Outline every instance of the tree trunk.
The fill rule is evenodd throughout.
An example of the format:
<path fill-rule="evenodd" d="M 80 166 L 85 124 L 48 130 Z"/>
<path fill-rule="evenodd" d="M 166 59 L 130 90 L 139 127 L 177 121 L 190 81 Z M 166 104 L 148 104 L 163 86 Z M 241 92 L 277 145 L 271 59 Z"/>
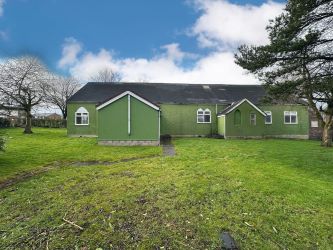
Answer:
<path fill-rule="evenodd" d="M 330 130 L 331 128 L 331 126 L 327 124 L 326 123 L 323 127 L 322 142 L 322 146 L 327 147 L 331 147 L 332 145 L 332 139 L 331 135 L 332 131 Z"/>
<path fill-rule="evenodd" d="M 63 119 L 66 120 L 67 116 L 67 107 L 63 110 L 62 108 L 61 112 L 62 110 Z"/>
<path fill-rule="evenodd" d="M 26 134 L 30 134 L 33 133 L 31 127 L 32 127 L 31 123 L 32 117 L 31 110 L 26 110 L 26 121 L 24 133 Z"/>

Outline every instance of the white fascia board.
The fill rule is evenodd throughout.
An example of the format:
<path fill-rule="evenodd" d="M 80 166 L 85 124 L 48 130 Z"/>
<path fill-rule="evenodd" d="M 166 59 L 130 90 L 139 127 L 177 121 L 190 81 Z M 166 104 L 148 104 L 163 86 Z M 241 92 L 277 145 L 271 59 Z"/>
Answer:
<path fill-rule="evenodd" d="M 160 110 L 161 109 L 157 106 L 153 104 L 139 96 L 130 91 L 126 91 L 117 96 L 102 104 L 95 109 L 99 110 L 105 107 L 118 100 L 127 95 L 129 95 L 135 98 L 140 101 L 156 110 Z"/>
<path fill-rule="evenodd" d="M 244 99 L 236 105 L 230 110 L 225 114 L 227 114 L 234 110 L 235 109 L 242 104 L 242 103 L 247 102 L 260 113 L 264 116 L 266 116 L 266 113 L 265 113 L 261 110 L 255 105 L 247 99 L 246 98 Z"/>

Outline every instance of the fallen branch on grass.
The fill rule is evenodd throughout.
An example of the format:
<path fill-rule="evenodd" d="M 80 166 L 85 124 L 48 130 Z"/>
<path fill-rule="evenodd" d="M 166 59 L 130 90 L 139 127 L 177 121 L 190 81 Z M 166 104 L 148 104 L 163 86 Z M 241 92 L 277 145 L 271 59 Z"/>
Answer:
<path fill-rule="evenodd" d="M 83 230 L 85 229 L 80 226 L 76 224 L 75 223 L 68 220 L 64 218 L 62 218 L 63 220 L 64 221 L 68 223 L 81 230 Z"/>

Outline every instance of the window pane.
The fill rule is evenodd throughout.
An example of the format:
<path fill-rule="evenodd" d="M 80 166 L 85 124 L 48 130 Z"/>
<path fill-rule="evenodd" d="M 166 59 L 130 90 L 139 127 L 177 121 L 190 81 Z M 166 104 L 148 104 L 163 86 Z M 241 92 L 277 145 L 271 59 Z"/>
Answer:
<path fill-rule="evenodd" d="M 290 116 L 289 115 L 285 115 L 285 123 L 290 123 Z"/>
<path fill-rule="evenodd" d="M 291 123 L 296 123 L 297 121 L 297 116 L 295 115 L 291 115 Z"/>
<path fill-rule="evenodd" d="M 198 110 L 197 115 L 203 115 L 205 113 L 203 111 L 199 111 Z"/>
<path fill-rule="evenodd" d="M 210 122 L 210 115 L 205 115 L 204 117 L 204 121 L 208 123 Z"/>
<path fill-rule="evenodd" d="M 88 116 L 82 116 L 82 124 L 88 124 Z"/>
<path fill-rule="evenodd" d="M 204 116 L 202 115 L 198 115 L 197 117 L 197 121 L 200 122 L 204 122 Z"/>
<path fill-rule="evenodd" d="M 265 120 L 266 123 L 271 123 L 271 115 L 266 115 Z"/>
<path fill-rule="evenodd" d="M 272 123 L 272 112 L 270 111 L 265 111 L 266 114 L 265 119 L 265 123 L 268 124 Z"/>
<path fill-rule="evenodd" d="M 250 114 L 250 124 L 252 125 L 256 125 L 256 114 Z"/>
<path fill-rule="evenodd" d="M 82 124 L 82 120 L 81 116 L 77 116 L 76 119 L 76 124 Z"/>

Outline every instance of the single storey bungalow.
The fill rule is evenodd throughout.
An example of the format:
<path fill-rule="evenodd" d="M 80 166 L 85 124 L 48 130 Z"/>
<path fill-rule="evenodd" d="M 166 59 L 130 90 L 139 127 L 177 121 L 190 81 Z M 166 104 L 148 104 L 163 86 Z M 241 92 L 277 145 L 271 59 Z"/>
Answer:
<path fill-rule="evenodd" d="M 301 103 L 268 104 L 263 102 L 266 92 L 261 85 L 181 84 L 149 83 L 100 83 L 90 82 L 83 87 L 68 100 L 68 113 L 67 124 L 69 136 L 82 136 L 97 137 L 100 144 L 113 145 L 159 145 L 161 135 L 169 135 L 175 137 L 202 136 L 213 136 L 218 135 L 227 139 L 232 138 L 265 138 L 269 137 L 286 138 L 308 139 L 311 128 L 310 123 L 315 125 L 315 121 L 311 122 L 308 107 Z"/>

